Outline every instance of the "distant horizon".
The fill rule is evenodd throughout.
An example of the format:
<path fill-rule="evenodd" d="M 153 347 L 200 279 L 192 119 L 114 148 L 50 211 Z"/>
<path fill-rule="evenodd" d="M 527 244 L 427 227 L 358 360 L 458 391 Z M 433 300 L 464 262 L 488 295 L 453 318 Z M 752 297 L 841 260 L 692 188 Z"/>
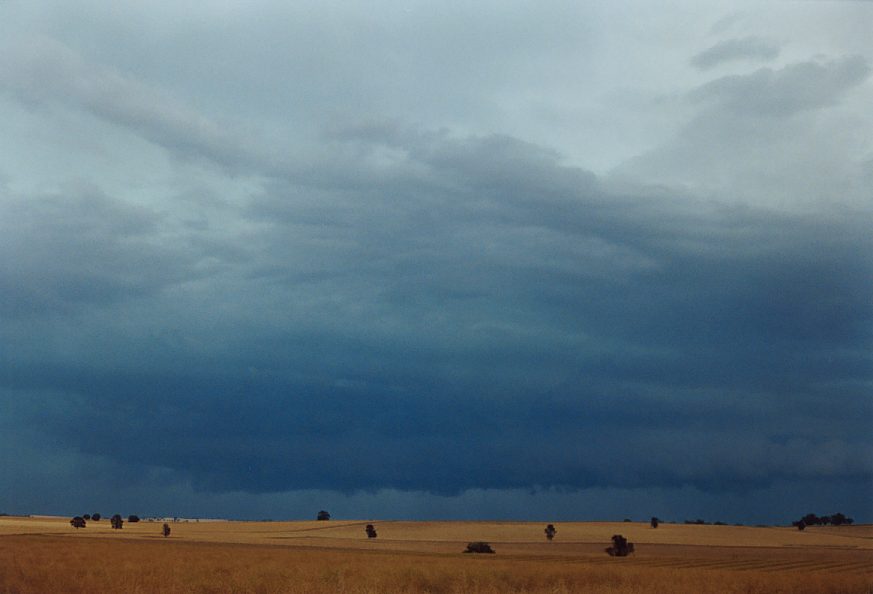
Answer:
<path fill-rule="evenodd" d="M 472 517 L 382 516 L 354 516 L 338 515 L 327 509 L 331 516 L 328 521 L 445 522 L 498 522 L 543 523 L 555 522 L 572 523 L 602 522 L 609 523 L 622 523 L 628 521 L 636 523 L 649 523 L 652 517 L 657 517 L 660 523 L 689 525 L 698 524 L 701 519 L 705 525 L 712 525 L 720 522 L 730 526 L 758 526 L 791 527 L 793 522 L 811 513 L 821 516 L 830 516 L 840 513 L 852 519 L 851 526 L 873 525 L 873 520 L 862 521 L 846 510 L 818 511 L 808 510 L 797 514 L 789 520 L 758 520 L 754 521 L 726 520 L 722 518 L 684 517 L 680 519 L 657 515 L 650 515 L 645 517 L 624 515 L 611 518 L 589 518 L 547 517 L 537 518 L 516 516 L 512 517 L 493 516 Z M 69 513 L 10 513 L 0 508 L 0 516 L 19 517 L 72 517 L 84 514 L 101 513 L 101 519 L 108 518 L 113 514 L 119 513 L 125 518 L 132 514 L 138 516 L 142 521 L 177 518 L 182 521 L 190 520 L 201 521 L 283 522 L 317 521 L 316 516 L 322 508 L 318 508 L 308 515 L 267 517 L 263 516 L 232 516 L 164 515 L 138 511 L 127 511 L 123 513 L 116 510 L 106 513 L 96 510 L 86 511 L 80 510 Z"/>
<path fill-rule="evenodd" d="M 442 518 L 438 519 L 426 518 L 355 517 L 332 517 L 322 522 L 411 522 L 502 523 L 546 524 L 551 523 L 606 523 L 610 524 L 633 523 L 649 524 L 652 518 L 611 520 L 601 519 L 517 519 L 495 518 L 465 519 Z M 291 518 L 232 518 L 185 516 L 159 516 L 134 514 L 139 516 L 141 522 L 150 522 L 174 520 L 178 523 L 197 522 L 319 522 L 314 518 L 295 517 Z M 659 524 L 686 525 L 704 525 L 709 526 L 720 525 L 736 527 L 757 527 L 796 528 L 790 523 L 760 523 L 724 522 L 720 520 L 698 522 L 694 520 L 672 520 L 658 517 Z M 70 518 L 83 515 L 81 513 L 65 514 L 12 514 L 0 512 L 0 517 L 59 518 Z M 855 522 L 841 525 L 845 527 L 854 526 L 873 526 L 873 522 Z M 126 519 L 130 514 L 120 514 Z M 822 527 L 833 527 L 828 524 Z M 100 521 L 104 519 L 103 513 Z"/>

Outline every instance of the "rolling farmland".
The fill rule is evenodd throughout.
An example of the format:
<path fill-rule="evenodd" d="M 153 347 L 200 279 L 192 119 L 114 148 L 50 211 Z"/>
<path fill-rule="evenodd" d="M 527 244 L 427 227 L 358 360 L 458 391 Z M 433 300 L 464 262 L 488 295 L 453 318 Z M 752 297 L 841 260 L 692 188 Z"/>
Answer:
<path fill-rule="evenodd" d="M 1 593 L 64 592 L 503 592 L 869 592 L 873 591 L 873 528 L 866 526 L 808 528 L 804 533 L 793 529 L 662 524 L 657 530 L 641 523 L 559 523 L 556 539 L 548 543 L 543 534 L 544 522 L 377 522 L 379 538 L 367 539 L 364 528 L 368 521 L 294 522 L 201 522 L 171 523 L 172 533 L 166 540 L 160 535 L 161 522 L 126 523 L 121 531 L 112 530 L 105 519 L 76 531 L 66 518 L 37 517 L 0 517 L 0 589 Z M 611 558 L 602 551 L 614 533 L 620 533 L 636 544 L 637 553 L 627 558 Z M 475 540 L 489 541 L 498 554 L 483 556 L 461 554 L 467 542 Z"/>

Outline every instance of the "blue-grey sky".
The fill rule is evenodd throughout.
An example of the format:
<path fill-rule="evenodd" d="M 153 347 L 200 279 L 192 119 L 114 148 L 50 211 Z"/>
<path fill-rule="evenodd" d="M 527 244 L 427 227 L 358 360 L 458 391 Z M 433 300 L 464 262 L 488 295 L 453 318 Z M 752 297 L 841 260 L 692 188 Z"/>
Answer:
<path fill-rule="evenodd" d="M 64 2 L 4 0 L 0 7 L 0 510 L 9 513 L 127 513 L 260 518 L 308 518 L 324 507 L 337 517 L 577 519 L 664 518 L 759 522 L 840 511 L 873 522 L 873 61 L 873 3 L 425 2 Z"/>

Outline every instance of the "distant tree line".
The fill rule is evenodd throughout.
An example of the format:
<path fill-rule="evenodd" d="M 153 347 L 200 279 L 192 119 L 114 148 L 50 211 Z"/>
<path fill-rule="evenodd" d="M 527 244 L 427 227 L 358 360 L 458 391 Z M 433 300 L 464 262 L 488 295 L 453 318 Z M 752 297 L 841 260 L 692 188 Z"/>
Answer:
<path fill-rule="evenodd" d="M 843 513 L 838 512 L 837 514 L 820 516 L 813 513 L 808 513 L 799 520 L 792 522 L 792 525 L 798 528 L 798 530 L 803 530 L 808 526 L 816 526 L 831 525 L 835 526 L 850 525 L 854 522 L 853 518 L 845 516 Z"/>
<path fill-rule="evenodd" d="M 684 523 L 688 525 L 708 525 L 711 523 L 699 518 L 694 520 L 685 520 Z M 712 522 L 712 526 L 713 525 L 723 526 L 727 524 L 721 521 L 720 521 Z"/>

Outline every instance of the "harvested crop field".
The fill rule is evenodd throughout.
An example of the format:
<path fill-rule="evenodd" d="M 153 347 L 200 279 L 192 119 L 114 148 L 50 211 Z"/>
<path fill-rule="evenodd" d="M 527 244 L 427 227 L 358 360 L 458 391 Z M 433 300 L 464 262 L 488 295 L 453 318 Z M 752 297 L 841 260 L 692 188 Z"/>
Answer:
<path fill-rule="evenodd" d="M 491 522 L 375 522 L 379 538 L 367 539 L 363 522 L 205 522 L 171 523 L 172 535 L 165 540 L 160 534 L 161 522 L 125 523 L 123 530 L 113 531 L 105 519 L 76 531 L 65 518 L 0 518 L 0 593 L 73 592 L 302 592 L 494 592 L 797 592 L 870 593 L 873 589 L 873 534 L 868 526 L 808 529 L 802 533 L 792 529 L 662 524 L 657 530 L 640 523 L 559 523 L 557 537 L 550 544 L 542 534 L 545 523 Z M 609 558 L 603 550 L 614 533 L 620 533 L 636 544 L 636 553 L 626 558 Z M 461 551 L 472 540 L 488 540 L 496 551 L 496 555 L 465 555 Z"/>

